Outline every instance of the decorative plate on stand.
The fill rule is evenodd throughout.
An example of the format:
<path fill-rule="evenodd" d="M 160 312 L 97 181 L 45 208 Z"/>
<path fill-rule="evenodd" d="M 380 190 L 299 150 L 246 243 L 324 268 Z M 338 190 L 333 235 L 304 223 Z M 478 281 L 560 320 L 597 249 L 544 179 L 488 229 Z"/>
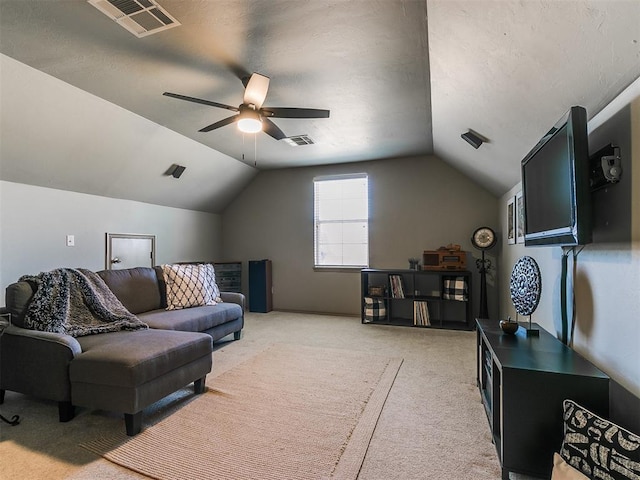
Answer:
<path fill-rule="evenodd" d="M 536 309 L 539 303 L 541 292 L 541 277 L 538 265 L 532 257 L 524 256 L 517 261 L 513 268 L 510 281 L 510 293 L 511 299 L 517 313 L 521 315 L 526 315 L 530 316 Z"/>

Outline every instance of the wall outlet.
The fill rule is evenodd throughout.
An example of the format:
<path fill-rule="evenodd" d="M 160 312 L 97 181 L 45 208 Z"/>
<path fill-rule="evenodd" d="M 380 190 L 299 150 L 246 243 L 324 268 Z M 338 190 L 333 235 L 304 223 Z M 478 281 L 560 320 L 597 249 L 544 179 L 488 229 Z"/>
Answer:
<path fill-rule="evenodd" d="M 75 236 L 73 235 L 67 235 L 66 238 L 66 246 L 70 247 L 75 246 Z"/>

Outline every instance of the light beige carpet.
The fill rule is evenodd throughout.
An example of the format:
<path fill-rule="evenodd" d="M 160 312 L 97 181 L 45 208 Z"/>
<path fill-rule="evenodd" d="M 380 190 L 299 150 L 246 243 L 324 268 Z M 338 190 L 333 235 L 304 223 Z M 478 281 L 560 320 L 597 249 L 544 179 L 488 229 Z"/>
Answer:
<path fill-rule="evenodd" d="M 276 344 L 212 380 L 207 393 L 197 397 L 167 418 L 131 438 L 123 434 L 86 442 L 82 446 L 117 464 L 156 479 L 281 479 L 320 479 L 325 478 L 356 479 L 381 411 L 403 360 L 346 350 L 294 345 Z"/>

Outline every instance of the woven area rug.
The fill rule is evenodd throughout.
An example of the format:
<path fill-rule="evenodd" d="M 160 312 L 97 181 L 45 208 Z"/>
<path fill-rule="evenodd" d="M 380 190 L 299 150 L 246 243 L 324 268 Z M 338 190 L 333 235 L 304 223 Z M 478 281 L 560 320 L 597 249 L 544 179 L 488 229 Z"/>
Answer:
<path fill-rule="evenodd" d="M 402 361 L 353 351 L 277 344 L 208 382 L 208 390 L 170 416 L 133 437 L 122 436 L 99 439 L 81 445 L 115 463 L 155 479 L 220 479 L 224 480 L 261 479 L 353 479 L 357 477 L 378 419 Z"/>

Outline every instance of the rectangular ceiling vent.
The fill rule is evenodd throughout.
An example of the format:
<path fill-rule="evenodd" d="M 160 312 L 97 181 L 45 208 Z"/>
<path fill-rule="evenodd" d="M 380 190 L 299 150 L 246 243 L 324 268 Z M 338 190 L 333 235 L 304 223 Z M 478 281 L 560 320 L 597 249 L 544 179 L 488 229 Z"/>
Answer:
<path fill-rule="evenodd" d="M 135 35 L 139 38 L 178 26 L 181 24 L 153 0 L 88 0 L 88 2 L 124 28 Z"/>
<path fill-rule="evenodd" d="M 285 137 L 283 140 L 288 144 L 292 146 L 296 146 L 309 145 L 316 143 L 307 135 L 299 135 L 297 136 Z"/>

